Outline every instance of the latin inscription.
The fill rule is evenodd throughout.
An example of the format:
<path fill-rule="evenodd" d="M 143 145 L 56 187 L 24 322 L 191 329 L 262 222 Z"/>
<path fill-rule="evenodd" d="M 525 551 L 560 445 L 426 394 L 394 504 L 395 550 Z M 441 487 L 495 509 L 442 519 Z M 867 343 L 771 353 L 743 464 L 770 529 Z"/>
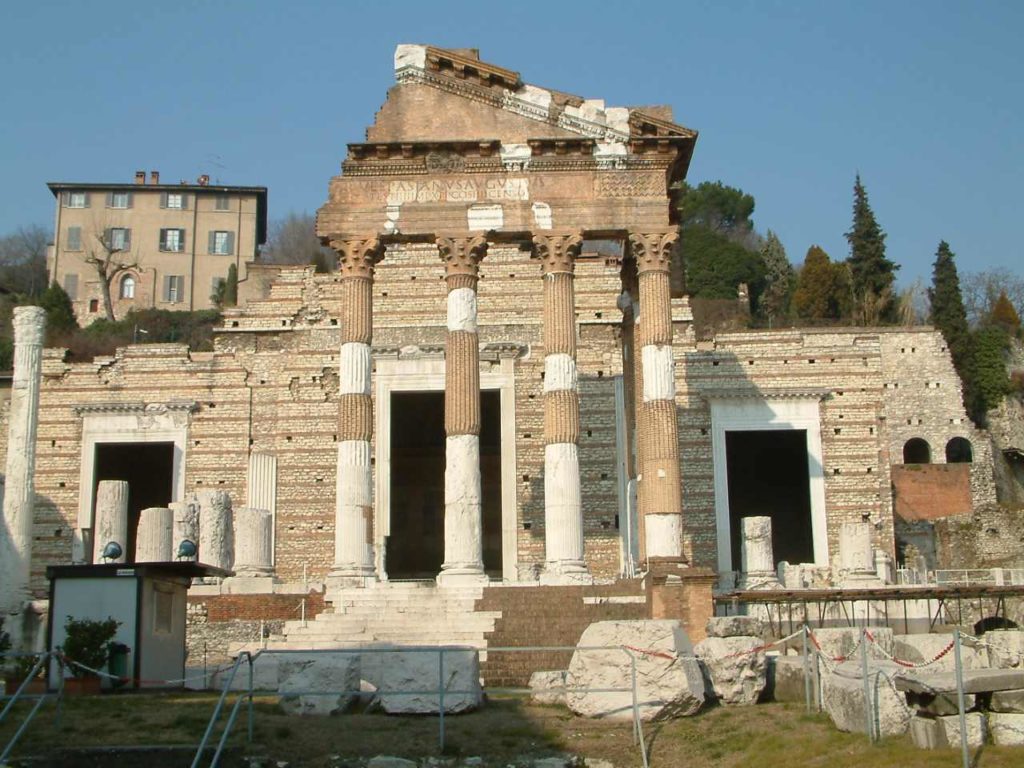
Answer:
<path fill-rule="evenodd" d="M 386 201 L 390 205 L 400 205 L 408 203 L 474 203 L 480 201 L 522 201 L 529 200 L 529 180 L 524 178 L 492 178 L 479 181 L 470 179 L 415 181 L 404 180 L 389 182 Z"/>

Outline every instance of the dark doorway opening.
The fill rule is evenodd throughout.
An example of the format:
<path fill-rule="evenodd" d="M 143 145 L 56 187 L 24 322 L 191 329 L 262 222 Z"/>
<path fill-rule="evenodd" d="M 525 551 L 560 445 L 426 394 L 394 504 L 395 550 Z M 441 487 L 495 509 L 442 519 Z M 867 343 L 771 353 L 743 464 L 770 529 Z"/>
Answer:
<path fill-rule="evenodd" d="M 444 393 L 440 391 L 426 392 L 396 392 L 391 394 L 390 475 L 390 532 L 386 545 L 386 569 L 390 579 L 433 579 L 440 570 L 444 559 L 444 480 L 445 460 Z M 482 391 L 481 396 L 481 425 L 480 446 L 484 568 L 490 576 L 500 578 L 502 573 L 501 508 L 500 397 L 498 391 Z"/>
<path fill-rule="evenodd" d="M 126 561 L 133 562 L 135 557 L 136 531 L 141 510 L 150 507 L 167 507 L 172 500 L 174 444 L 170 442 L 148 443 L 102 443 L 95 446 L 94 481 L 92 490 L 94 511 L 98 483 L 103 480 L 118 480 L 127 481 L 129 485 L 128 518 L 128 539 L 126 547 Z"/>
<path fill-rule="evenodd" d="M 775 563 L 782 561 L 793 563 L 814 562 L 814 556 L 806 430 L 764 430 L 760 431 L 730 431 L 726 433 L 726 446 L 732 561 L 734 570 L 741 569 L 741 518 L 752 516 L 766 516 L 772 518 L 772 543 Z"/>

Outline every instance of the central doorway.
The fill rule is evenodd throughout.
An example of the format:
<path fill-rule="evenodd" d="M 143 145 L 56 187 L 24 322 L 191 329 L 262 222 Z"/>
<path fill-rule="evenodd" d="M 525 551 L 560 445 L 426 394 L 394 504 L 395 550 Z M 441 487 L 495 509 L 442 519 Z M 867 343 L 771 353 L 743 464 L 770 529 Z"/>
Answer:
<path fill-rule="evenodd" d="M 751 516 L 766 516 L 772 519 L 772 543 L 775 566 L 780 562 L 802 563 L 815 561 L 808 463 L 807 430 L 728 431 L 725 436 L 728 479 L 728 499 L 733 567 L 740 568 L 741 518 Z"/>
<path fill-rule="evenodd" d="M 392 392 L 390 406 L 390 533 L 386 541 L 387 576 L 392 580 L 436 578 L 444 559 L 444 482 L 445 460 L 444 391 Z M 502 578 L 502 517 L 500 392 L 482 390 L 480 448 L 483 537 L 483 558 L 485 570 L 492 578 Z"/>

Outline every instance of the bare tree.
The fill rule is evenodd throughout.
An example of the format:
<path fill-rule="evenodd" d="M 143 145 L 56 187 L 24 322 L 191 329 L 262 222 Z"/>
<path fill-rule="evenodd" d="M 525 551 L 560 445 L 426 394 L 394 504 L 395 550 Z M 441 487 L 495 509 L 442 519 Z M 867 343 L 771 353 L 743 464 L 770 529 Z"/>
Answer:
<path fill-rule="evenodd" d="M 961 288 L 964 306 L 971 327 L 977 327 L 990 315 L 1001 292 L 1005 292 L 1008 298 L 1019 314 L 1024 314 L 1024 278 L 1003 267 L 984 271 L 965 273 L 961 280 Z"/>
<path fill-rule="evenodd" d="M 94 227 L 95 237 L 95 244 L 89 247 L 84 261 L 94 269 L 101 289 L 106 319 L 113 322 L 115 318 L 111 293 L 111 286 L 118 275 L 126 271 L 139 268 L 139 258 L 132 252 L 130 240 L 124 239 L 123 233 L 130 230 L 105 227 Z"/>
<path fill-rule="evenodd" d="M 307 213 L 291 213 L 282 219 L 278 219 L 271 224 L 268 240 L 261 252 L 261 262 L 288 265 L 316 264 L 319 271 L 326 271 L 335 264 L 336 257 L 330 249 L 322 246 L 315 232 L 315 217 Z"/>
<path fill-rule="evenodd" d="M 46 256 L 51 234 L 43 227 L 38 224 L 20 228 L 13 233 L 0 238 L 0 287 L 7 292 L 23 294 L 33 297 L 37 296 L 46 288 L 47 278 Z"/>

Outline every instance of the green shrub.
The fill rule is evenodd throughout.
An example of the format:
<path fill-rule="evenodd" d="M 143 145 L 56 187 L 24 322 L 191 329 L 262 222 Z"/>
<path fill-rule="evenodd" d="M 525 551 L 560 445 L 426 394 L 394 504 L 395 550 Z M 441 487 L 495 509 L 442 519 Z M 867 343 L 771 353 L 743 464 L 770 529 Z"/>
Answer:
<path fill-rule="evenodd" d="M 60 650 L 69 660 L 99 671 L 106 664 L 112 642 L 120 623 L 111 617 L 104 620 L 78 619 L 68 616 L 64 626 L 66 638 Z M 95 675 L 76 666 L 70 667 L 75 677 L 90 677 Z"/>

